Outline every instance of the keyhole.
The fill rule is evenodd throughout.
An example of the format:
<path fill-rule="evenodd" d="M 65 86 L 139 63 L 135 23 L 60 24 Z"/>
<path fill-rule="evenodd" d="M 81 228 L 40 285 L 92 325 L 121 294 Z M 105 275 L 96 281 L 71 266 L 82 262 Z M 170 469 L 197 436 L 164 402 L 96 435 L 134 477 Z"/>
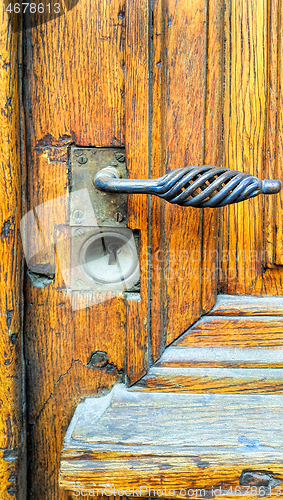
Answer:
<path fill-rule="evenodd" d="M 108 265 L 113 265 L 117 264 L 117 253 L 119 253 L 120 247 L 121 246 L 116 243 L 112 243 L 108 245 L 108 249 L 109 255 Z"/>

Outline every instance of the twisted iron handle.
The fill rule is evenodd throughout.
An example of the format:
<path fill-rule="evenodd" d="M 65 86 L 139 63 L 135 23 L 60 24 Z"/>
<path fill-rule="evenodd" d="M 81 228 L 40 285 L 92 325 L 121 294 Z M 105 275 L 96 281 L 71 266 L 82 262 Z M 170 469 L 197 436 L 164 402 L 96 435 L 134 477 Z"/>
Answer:
<path fill-rule="evenodd" d="M 176 169 L 165 175 L 157 179 L 147 179 L 143 180 L 129 179 L 122 179 L 119 170 L 114 167 L 107 167 L 98 172 L 95 178 L 94 183 L 96 188 L 102 191 L 118 193 L 136 193 L 153 194 L 165 199 L 171 203 L 183 206 L 191 206 L 199 208 L 208 207 L 220 207 L 234 203 L 237 203 L 256 196 L 261 193 L 266 194 L 275 194 L 279 192 L 281 188 L 281 183 L 276 180 L 261 180 L 249 174 L 224 168 L 217 168 L 213 166 L 204 166 L 200 167 L 190 166 L 189 167 Z"/>

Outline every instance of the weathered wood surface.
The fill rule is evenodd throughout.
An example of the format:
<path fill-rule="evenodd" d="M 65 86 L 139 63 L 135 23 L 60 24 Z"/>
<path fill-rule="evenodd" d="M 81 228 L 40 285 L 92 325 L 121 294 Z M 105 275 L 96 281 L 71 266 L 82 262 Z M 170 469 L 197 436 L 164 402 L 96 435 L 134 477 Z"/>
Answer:
<path fill-rule="evenodd" d="M 27 132 L 27 211 L 68 193 L 68 147 L 72 144 L 101 147 L 125 146 L 129 176 L 133 178 L 153 176 L 186 164 L 202 164 L 205 156 L 212 162 L 218 158 L 220 113 L 214 114 L 214 104 L 220 110 L 220 2 L 210 7 L 211 18 L 210 35 L 207 34 L 208 13 L 203 0 L 196 0 L 191 4 L 170 0 L 167 14 L 165 3 L 158 0 L 154 4 L 153 29 L 155 36 L 151 52 L 150 32 L 152 21 L 148 2 L 119 1 L 103 2 L 83 0 L 64 15 L 25 32 L 24 75 L 24 107 Z M 132 384 L 146 373 L 148 360 L 158 358 L 166 344 L 175 338 L 199 317 L 201 309 L 201 214 L 197 211 L 154 205 L 145 196 L 129 196 L 128 226 L 140 232 L 141 292 L 125 297 L 120 296 L 92 306 L 92 298 L 65 292 L 69 277 L 61 271 L 68 266 L 70 241 L 63 242 L 67 235 L 68 213 L 64 204 L 48 213 L 43 212 L 39 222 L 52 242 L 47 249 L 36 255 L 32 264 L 46 271 L 41 281 L 48 279 L 52 282 L 44 288 L 38 288 L 40 280 L 26 279 L 25 355 L 27 360 L 27 372 L 29 439 L 29 494 L 35 500 L 65 499 L 57 484 L 58 463 L 62 438 L 77 402 L 88 394 L 102 394 L 125 375 Z M 210 75 L 206 74 L 206 56 L 209 39 Z M 161 266 L 155 268 L 155 257 L 159 250 L 163 259 Z M 151 270 L 149 266 L 151 242 L 154 255 Z M 29 236 L 35 252 L 37 243 L 32 232 Z M 205 301 L 211 307 L 212 301 L 208 290 Z M 215 295 L 215 281 L 212 285 L 211 297 Z M 149 227 L 151 217 L 154 222 L 150 235 Z M 150 293 L 153 300 L 150 318 Z M 147 338 L 151 327 L 152 342 Z M 208 245 L 216 246 L 213 237 Z M 99 364 L 96 356 L 106 360 Z M 205 136 L 205 122 L 209 130 Z M 214 48 L 214 36 L 218 45 Z M 206 82 L 209 88 L 206 98 Z"/>
<path fill-rule="evenodd" d="M 262 369 L 256 368 L 225 368 L 223 365 L 217 368 L 211 367 L 214 363 L 209 363 L 209 367 L 197 367 L 189 368 L 177 367 L 157 368 L 153 367 L 149 370 L 148 374 L 139 381 L 135 387 L 138 390 L 159 392 L 210 393 L 226 393 L 230 394 L 234 393 L 255 394 L 259 393 L 268 394 L 283 394 L 283 369 L 276 368 L 272 369 L 266 368 Z"/>
<path fill-rule="evenodd" d="M 19 97 L 20 91 L 18 66 L 20 62 L 21 44 L 21 37 L 17 32 L 15 21 L 11 21 L 5 11 L 6 4 L 2 0 L 0 4 L 1 20 L 0 47 L 0 109 L 0 162 L 1 166 L 0 183 L 0 280 L 1 284 L 0 295 L 1 312 L 0 317 L 0 327 L 1 331 L 0 340 L 0 496 L 1 500 L 15 499 L 24 500 L 26 488 L 25 467 L 25 431 L 22 427 L 22 339 L 21 328 L 22 286 L 22 271 L 21 261 L 22 257 L 19 230 L 21 214 L 21 170 Z"/>
<path fill-rule="evenodd" d="M 167 2 L 157 0 L 153 1 L 152 85 L 152 177 L 158 177 L 173 169 L 189 165 L 201 165 L 205 162 L 215 164 L 219 163 L 219 140 L 221 128 L 221 111 L 222 44 L 221 2 L 212 2 L 207 11 L 205 0 L 196 0 L 192 2 L 171 0 Z M 151 285 L 152 289 L 151 316 L 151 354 L 154 362 L 160 355 L 165 345 L 170 343 L 198 318 L 202 309 L 207 310 L 214 304 L 217 286 L 216 256 L 215 251 L 217 243 L 217 211 L 202 211 L 174 206 L 153 197 L 151 202 L 152 218 L 152 228 Z"/>
<path fill-rule="evenodd" d="M 205 49 L 206 37 L 205 26 L 206 20 L 204 0 L 194 0 L 188 4 L 187 0 L 170 0 L 166 5 L 166 16 L 163 22 L 164 38 L 163 50 L 167 57 L 163 62 L 165 75 L 163 83 L 164 107 L 166 111 L 163 116 L 165 140 L 165 167 L 167 171 L 187 165 L 201 165 L 203 161 L 203 147 L 205 92 L 205 68 L 206 54 Z M 200 261 L 201 247 L 201 221 L 199 212 L 191 208 L 185 208 L 164 203 L 164 223 L 163 244 L 161 248 L 161 264 L 165 278 L 162 283 L 163 289 L 164 327 L 167 344 L 171 343 L 189 325 L 198 318 L 200 313 L 201 293 L 200 281 L 201 273 Z M 188 286 L 189 279 L 194 286 Z"/>
<path fill-rule="evenodd" d="M 150 163 L 149 128 L 150 124 L 149 111 L 149 57 L 148 46 L 150 21 L 149 4 L 144 0 L 137 5 L 135 0 L 126 0 L 126 16 L 125 23 L 127 27 L 125 35 L 125 70 L 126 74 L 125 87 L 125 140 L 127 167 L 130 178 L 150 178 Z M 137 297 L 129 297 L 126 301 L 126 372 L 130 385 L 146 373 L 148 359 L 147 350 L 150 331 L 150 322 L 148 316 L 150 286 L 149 261 L 148 255 L 149 239 L 148 227 L 150 223 L 147 197 L 140 195 L 128 196 L 128 227 L 139 230 L 140 238 L 140 274 L 141 290 Z"/>
<path fill-rule="evenodd" d="M 223 29 L 223 10 L 224 6 L 222 2 L 217 0 L 208 3 L 207 12 L 208 17 L 207 28 L 207 37 L 206 46 L 207 58 L 205 117 L 204 146 L 204 153 L 203 164 L 210 165 L 220 166 L 222 159 L 222 143 L 221 138 L 222 130 L 223 80 L 224 76 L 223 67 L 224 36 Z M 204 209 L 202 223 L 202 258 L 201 271 L 202 310 L 205 314 L 212 307 L 215 302 L 218 289 L 218 248 L 219 244 L 218 237 L 219 210 Z"/>
<path fill-rule="evenodd" d="M 252 296 L 246 295 L 237 296 L 227 295 L 218 295 L 215 306 L 209 311 L 208 315 L 211 316 L 273 316 L 283 316 L 283 296 L 263 297 Z"/>
<path fill-rule="evenodd" d="M 166 63 L 164 49 L 164 38 L 165 34 L 164 29 L 165 18 L 163 0 L 153 0 L 152 5 L 152 67 L 152 100 L 151 104 L 152 110 L 152 125 L 151 166 L 150 164 L 152 176 L 158 178 L 166 173 L 165 158 L 166 143 L 164 117 L 166 113 L 164 107 L 165 98 L 164 94 L 165 90 L 164 82 L 166 67 Z M 165 205 L 164 200 L 154 196 L 150 198 L 151 224 L 151 253 L 150 262 L 151 284 L 151 334 L 150 338 L 151 348 L 151 356 L 153 361 L 157 360 L 166 345 L 166 339 L 164 334 L 165 324 L 165 319 L 163 311 L 160 305 L 165 303 L 163 280 L 163 264 L 164 256 L 161 252 L 163 248 L 165 224 L 164 217 L 164 209 Z"/>
<path fill-rule="evenodd" d="M 239 368 L 243 367 L 252 368 L 283 368 L 283 348 L 274 349 L 262 348 L 247 348 L 219 347 L 178 347 L 173 345 L 166 349 L 160 359 L 156 362 L 155 367 L 214 367 L 231 367 Z"/>
<path fill-rule="evenodd" d="M 223 114 L 223 148 L 224 154 L 223 165 L 233 169 L 248 172 L 261 178 L 268 177 L 282 179 L 280 160 L 282 155 L 281 104 L 281 87 L 280 54 L 282 47 L 281 7 L 277 1 L 259 0 L 256 5 L 252 1 L 240 0 L 229 0 L 226 5 L 225 14 L 225 84 Z M 282 208 L 282 194 L 265 201 L 263 197 L 237 204 L 225 209 L 220 234 L 222 244 L 220 280 L 220 292 L 232 294 L 282 295 L 283 285 L 283 269 L 275 265 L 281 263 L 282 255 Z"/>
<path fill-rule="evenodd" d="M 268 303 L 266 298 L 254 297 L 250 304 L 254 316 L 249 316 L 248 301 L 246 297 L 238 297 L 220 296 L 210 315 L 204 316 L 170 346 L 165 351 L 161 357 L 145 376 L 135 386 L 135 390 L 151 391 L 233 393 L 283 393 L 283 352 L 282 348 L 283 330 L 283 322 L 281 316 L 266 316 Z M 279 297 L 274 299 L 272 308 L 277 314 L 281 312 L 282 299 Z M 226 316 L 231 310 L 232 316 Z"/>
<path fill-rule="evenodd" d="M 26 43 L 24 77 L 24 100 L 27 130 L 28 172 L 27 211 L 45 202 L 67 194 L 68 176 L 66 147 L 71 143 L 82 145 L 102 146 L 122 145 L 125 136 L 124 120 L 125 6 L 123 2 L 91 2 L 83 0 L 64 16 L 25 32 Z M 119 296 L 96 307 L 91 307 L 91 301 L 76 294 L 72 298 L 74 309 L 58 275 L 54 288 L 52 283 L 45 288 L 36 288 L 27 278 L 25 294 L 26 303 L 25 320 L 25 353 L 27 364 L 28 423 L 29 427 L 28 454 L 29 458 L 28 495 L 34 500 L 66 500 L 69 495 L 58 488 L 58 471 L 62 442 L 70 420 L 79 401 L 87 395 L 102 394 L 121 378 L 125 360 L 125 320 L 126 308 L 123 299 Z M 68 221 L 63 210 L 50 219 L 47 212 L 43 217 L 44 228 L 53 226 L 55 243 L 59 243 L 60 227 Z M 48 253 L 41 264 L 54 266 L 54 254 Z M 59 268 L 59 255 L 57 251 L 56 259 Z"/>
<path fill-rule="evenodd" d="M 215 346 L 232 347 L 255 347 L 278 348 L 282 347 L 283 339 L 283 320 L 279 317 L 265 316 L 261 317 L 237 316 L 232 317 L 224 316 L 204 316 L 183 335 L 176 341 L 175 345 L 189 347 L 211 347 Z"/>
<path fill-rule="evenodd" d="M 221 137 L 225 148 L 225 165 L 263 176 L 266 156 L 265 118 L 268 102 L 268 8 L 266 0 L 260 0 L 256 8 L 251 1 L 228 0 L 224 22 L 221 1 L 153 0 L 153 17 L 148 2 L 82 0 L 66 15 L 25 32 L 24 104 L 27 133 L 27 211 L 68 192 L 67 146 L 71 144 L 91 146 L 125 146 L 130 178 L 154 176 L 186 164 L 221 163 Z M 60 266 L 64 257 L 61 242 L 69 218 L 64 209 L 54 217 L 43 217 L 44 228 L 51 233 L 52 245 L 35 263 L 57 271 L 54 282 L 42 290 L 26 279 L 25 355 L 27 360 L 27 375 L 29 438 L 29 495 L 34 500 L 67 500 L 67 494 L 58 489 L 58 469 L 62 439 L 77 403 L 87 395 L 102 395 L 125 376 L 133 383 L 146 373 L 147 363 L 158 358 L 166 345 L 175 339 L 214 304 L 216 292 L 218 212 L 185 209 L 137 195 L 129 198 L 128 225 L 140 232 L 141 274 L 141 292 L 125 298 L 118 296 L 92 307 L 91 298 L 66 294 Z M 202 319 L 179 342 L 187 350 L 193 347 L 238 348 L 233 367 L 218 370 L 218 362 L 225 365 L 225 352 L 212 354 L 208 365 L 195 367 L 197 376 L 187 371 L 183 378 L 171 378 L 177 390 L 270 391 L 281 391 L 280 351 L 283 336 L 280 300 L 270 303 L 253 301 L 250 311 L 243 298 L 241 305 L 234 303 L 234 313 L 224 301 L 213 310 L 210 317 Z M 269 269 L 263 274 L 264 233 L 262 229 L 263 204 L 262 197 L 225 211 L 220 237 L 223 242 L 222 257 L 221 290 L 228 293 L 282 294 L 282 269 Z M 259 347 L 266 350 L 261 361 L 242 354 L 243 348 Z M 188 479 L 188 472 L 175 466 L 181 477 Z M 221 469 L 225 477 L 232 473 L 227 464 Z M 207 485 L 214 474 L 210 468 L 206 473 Z M 260 368 L 275 366 L 277 370 L 263 372 Z M 222 116 L 221 89 L 225 90 Z M 271 363 L 272 346 L 278 351 Z M 165 381 L 156 390 L 171 385 Z M 269 462 L 260 462 L 262 468 L 274 462 Z M 225 37 L 225 58 L 222 57 Z"/>
<path fill-rule="evenodd" d="M 123 491 L 144 486 L 140 496 L 150 496 L 146 487 L 163 490 L 163 497 L 179 498 L 190 496 L 188 489 L 205 488 L 209 497 L 218 496 L 211 491 L 221 486 L 224 491 L 237 487 L 243 470 L 269 471 L 273 480 L 270 492 L 272 497 L 283 497 L 279 487 L 283 480 L 282 469 L 282 396 L 158 394 L 127 391 L 122 386 L 116 386 L 113 393 L 101 399 L 90 398 L 79 405 L 65 439 L 61 465 L 60 484 L 65 488 L 89 491 L 93 488 L 93 484 L 110 484 L 114 487 Z M 233 495 L 226 494 L 225 498 L 235 497 L 237 493 Z M 176 494 L 169 493 L 169 489 L 174 489 Z M 251 497 L 246 489 L 247 499 Z M 184 488 L 185 492 L 179 493 Z"/>
<path fill-rule="evenodd" d="M 282 176 L 282 128 L 283 124 L 282 119 L 282 74 L 280 66 L 280 62 L 282 59 L 282 24 L 281 3 L 277 0 L 272 0 L 269 9 L 269 39 L 268 56 L 269 60 L 268 71 L 269 83 L 268 87 L 269 107 L 267 115 L 267 136 L 265 172 L 267 177 L 280 179 Z M 265 266 L 272 268 L 283 263 L 282 257 L 283 253 L 282 240 L 282 191 L 275 197 L 269 197 L 266 199 L 265 214 Z"/>

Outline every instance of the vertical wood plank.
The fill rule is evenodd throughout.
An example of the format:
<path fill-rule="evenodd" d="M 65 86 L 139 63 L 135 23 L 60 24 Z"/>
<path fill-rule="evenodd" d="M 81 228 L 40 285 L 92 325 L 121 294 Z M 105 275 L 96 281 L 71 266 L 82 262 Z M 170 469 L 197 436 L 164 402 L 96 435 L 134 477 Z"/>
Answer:
<path fill-rule="evenodd" d="M 252 1 L 232 0 L 226 3 L 225 16 L 225 68 L 224 121 L 224 145 L 226 166 L 255 174 L 260 178 L 276 178 L 281 180 L 282 170 L 280 165 L 281 151 L 281 125 L 280 86 L 281 34 L 282 2 L 262 0 L 257 5 L 256 10 Z M 271 197 L 259 197 L 224 209 L 224 216 L 221 226 L 220 241 L 224 243 L 221 256 L 222 265 L 220 271 L 220 291 L 233 294 L 282 295 L 283 285 L 283 269 L 281 265 L 281 202 L 282 194 Z"/>
<path fill-rule="evenodd" d="M 166 171 L 189 165 L 201 165 L 203 160 L 204 122 L 205 117 L 206 39 L 206 17 L 204 0 L 194 0 L 189 3 L 184 0 L 166 0 L 164 11 L 164 56 L 165 72 L 164 79 L 165 113 L 163 118 L 165 122 L 165 159 Z M 200 213 L 192 208 L 184 208 L 166 203 L 164 211 L 164 259 L 163 263 L 164 281 L 164 297 L 166 344 L 170 343 L 186 329 L 193 321 L 199 317 L 201 302 L 201 226 Z"/>
<path fill-rule="evenodd" d="M 218 164 L 221 132 L 221 74 L 222 70 L 223 20 L 221 2 L 211 2 L 207 13 L 205 2 L 194 2 L 190 7 L 184 3 L 156 0 L 153 4 L 153 54 L 152 73 L 153 77 L 152 176 L 157 177 L 174 168 L 191 164 L 198 165 L 205 163 Z M 157 359 L 164 348 L 164 342 L 170 342 L 175 338 L 199 316 L 201 306 L 206 311 L 214 304 L 217 290 L 217 246 L 218 216 L 216 211 L 204 211 L 203 222 L 201 212 L 172 206 L 153 197 L 152 204 L 152 254 L 151 259 L 152 287 L 152 326 L 151 343 L 153 360 Z M 209 71 L 206 76 L 206 65 Z M 201 293 L 201 279 L 203 284 Z"/>
<path fill-rule="evenodd" d="M 164 154 L 165 156 L 165 122 L 164 118 L 166 111 L 165 97 L 166 91 L 164 87 L 164 74 L 166 70 L 164 55 L 164 44 L 165 30 L 164 25 L 165 21 L 164 4 L 163 0 L 154 0 L 152 6 L 153 10 L 152 35 L 152 165 L 151 172 L 153 179 L 166 174 Z M 153 363 L 159 358 L 164 349 L 166 342 L 166 337 L 164 329 L 164 308 L 160 305 L 164 304 L 164 293 L 163 270 L 162 262 L 164 255 L 163 249 L 165 228 L 164 213 L 165 201 L 157 197 L 153 196 L 151 202 L 151 244 L 150 261 L 151 283 L 151 354 Z"/>
<path fill-rule="evenodd" d="M 21 91 L 19 80 L 19 69 L 21 49 L 21 35 L 17 33 L 17 23 L 15 19 L 8 17 L 5 2 L 1 2 L 0 67 L 0 134 L 1 138 L 0 151 L 0 198 L 1 202 L 0 219 L 0 279 L 1 283 L 0 298 L 1 309 L 0 320 L 1 335 L 0 340 L 0 492 L 1 499 L 6 500 L 13 498 L 22 500 L 26 499 L 25 442 L 25 430 L 22 426 L 22 407 L 23 403 L 22 384 L 23 371 L 22 362 L 22 344 L 21 321 L 22 293 L 22 255 L 20 239 L 21 199 L 21 179 L 20 122 L 19 95 Z"/>
<path fill-rule="evenodd" d="M 206 104 L 205 131 L 205 144 L 203 164 L 220 166 L 221 162 L 222 108 L 223 64 L 223 20 L 223 3 L 219 0 L 215 0 L 208 3 L 207 51 Z M 202 308 L 204 313 L 208 312 L 216 301 L 218 281 L 218 227 L 219 213 L 218 209 L 203 209 L 202 234 Z"/>
<path fill-rule="evenodd" d="M 125 145 L 128 171 L 131 178 L 149 178 L 149 172 L 149 29 L 149 4 L 147 0 L 140 1 L 138 7 L 135 0 L 126 0 L 126 24 L 125 69 L 126 73 L 125 90 Z M 140 298 L 128 296 L 127 303 L 126 344 L 126 362 L 128 379 L 131 385 L 146 373 L 147 361 L 148 326 L 148 294 L 150 283 L 148 264 L 148 221 L 149 217 L 147 196 L 141 195 L 130 195 L 128 199 L 128 227 L 139 230 L 140 238 L 140 281 L 141 285 Z"/>
<path fill-rule="evenodd" d="M 124 57 L 125 11 L 123 0 L 93 1 L 81 0 L 71 10 L 64 15 L 45 24 L 26 31 L 26 72 L 37 103 L 33 110 L 32 120 L 36 126 L 35 133 L 37 142 L 47 133 L 56 138 L 68 136 L 78 145 L 105 146 L 118 146 L 124 144 Z M 41 14 L 30 14 L 36 16 Z"/>
<path fill-rule="evenodd" d="M 278 12 L 278 26 L 277 30 L 278 34 L 278 85 L 278 104 L 277 141 L 277 149 L 276 147 L 277 159 L 275 173 L 275 178 L 281 180 L 283 186 L 282 164 L 283 156 L 283 79 L 282 72 L 283 50 L 282 22 L 283 16 L 282 10 L 283 6 L 281 1 L 279 1 Z M 273 223 L 274 232 L 276 232 L 275 249 L 275 258 L 274 263 L 279 266 L 283 266 L 283 215 L 282 217 L 283 209 L 283 200 L 282 189 L 276 198 L 275 215 L 275 220 Z M 270 41 L 270 47 L 272 47 L 272 41 Z"/>
<path fill-rule="evenodd" d="M 267 102 L 267 87 L 268 75 L 267 52 L 268 48 L 267 27 L 268 10 L 266 0 L 259 0 L 256 5 L 252 1 L 240 0 L 230 0 L 226 3 L 225 24 L 225 80 L 224 125 L 225 167 L 237 170 L 248 172 L 264 179 L 265 137 Z M 223 251 L 222 255 L 223 271 L 222 292 L 228 293 L 251 294 L 262 274 L 263 229 L 262 225 L 263 211 L 263 201 L 261 196 L 256 199 L 247 201 L 225 208 L 222 229 Z"/>
<path fill-rule="evenodd" d="M 280 114 L 279 107 L 280 106 L 279 95 L 280 90 L 278 86 L 279 82 L 280 61 L 278 57 L 280 53 L 280 9 L 278 0 L 270 0 L 269 14 L 268 19 L 269 49 L 268 53 L 269 59 L 268 75 L 269 79 L 268 92 L 269 100 L 268 105 L 267 128 L 266 135 L 267 133 L 266 157 L 265 174 L 267 178 L 278 178 L 278 138 L 280 141 L 280 123 L 279 118 Z M 265 200 L 265 250 L 264 265 L 272 269 L 275 265 L 276 241 L 276 234 L 277 230 L 275 220 L 278 209 L 278 196 L 274 197 L 268 196 Z"/>
<path fill-rule="evenodd" d="M 26 117 L 28 164 L 27 197 L 27 211 L 43 203 L 68 194 L 68 168 L 66 154 L 62 152 L 70 144 L 101 146 L 121 145 L 124 141 L 125 43 L 125 3 L 116 1 L 105 2 L 82 0 L 75 7 L 63 16 L 25 32 L 25 47 L 24 100 Z M 25 352 L 27 364 L 28 421 L 29 429 L 28 452 L 29 461 L 28 480 L 28 496 L 34 500 L 68 500 L 69 494 L 58 489 L 58 472 L 62 441 L 75 408 L 79 401 L 86 396 L 103 394 L 124 377 L 125 361 L 125 303 L 121 295 L 94 306 L 91 298 L 72 295 L 62 288 L 62 279 L 57 275 L 56 282 L 39 289 L 27 278 L 25 292 Z M 63 209 L 49 219 L 46 213 L 44 227 L 54 231 L 52 237 L 55 244 L 57 265 L 60 269 L 60 235 L 57 228 L 68 223 L 67 214 Z M 45 255 L 45 265 L 54 266 L 54 252 Z"/>
<path fill-rule="evenodd" d="M 266 169 L 266 177 L 278 179 L 282 181 L 282 145 L 283 123 L 282 104 L 283 100 L 282 91 L 282 76 L 281 65 L 283 48 L 282 33 L 281 25 L 282 21 L 282 2 L 279 0 L 271 0 L 269 8 L 269 82 L 268 89 L 269 101 L 267 135 Z M 277 266 L 282 266 L 283 262 L 282 225 L 282 214 L 283 200 L 282 191 L 275 197 L 267 197 L 265 201 L 265 265 L 271 269 Z"/>

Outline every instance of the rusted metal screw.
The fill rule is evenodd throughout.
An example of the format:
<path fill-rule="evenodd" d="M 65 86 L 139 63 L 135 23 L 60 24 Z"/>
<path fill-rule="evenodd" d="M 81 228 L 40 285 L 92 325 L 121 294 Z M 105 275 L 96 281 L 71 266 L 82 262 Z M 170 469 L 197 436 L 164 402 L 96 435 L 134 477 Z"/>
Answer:
<path fill-rule="evenodd" d="M 88 162 L 88 158 L 85 156 L 83 155 L 78 158 L 78 163 L 82 165 L 82 164 L 86 164 Z"/>
<path fill-rule="evenodd" d="M 125 161 L 125 155 L 123 153 L 117 152 L 116 154 L 115 152 L 115 157 L 118 162 L 120 163 L 124 163 Z"/>
<path fill-rule="evenodd" d="M 123 214 L 119 212 L 118 212 L 114 214 L 114 218 L 115 222 L 122 222 L 124 217 L 123 218 Z"/>

